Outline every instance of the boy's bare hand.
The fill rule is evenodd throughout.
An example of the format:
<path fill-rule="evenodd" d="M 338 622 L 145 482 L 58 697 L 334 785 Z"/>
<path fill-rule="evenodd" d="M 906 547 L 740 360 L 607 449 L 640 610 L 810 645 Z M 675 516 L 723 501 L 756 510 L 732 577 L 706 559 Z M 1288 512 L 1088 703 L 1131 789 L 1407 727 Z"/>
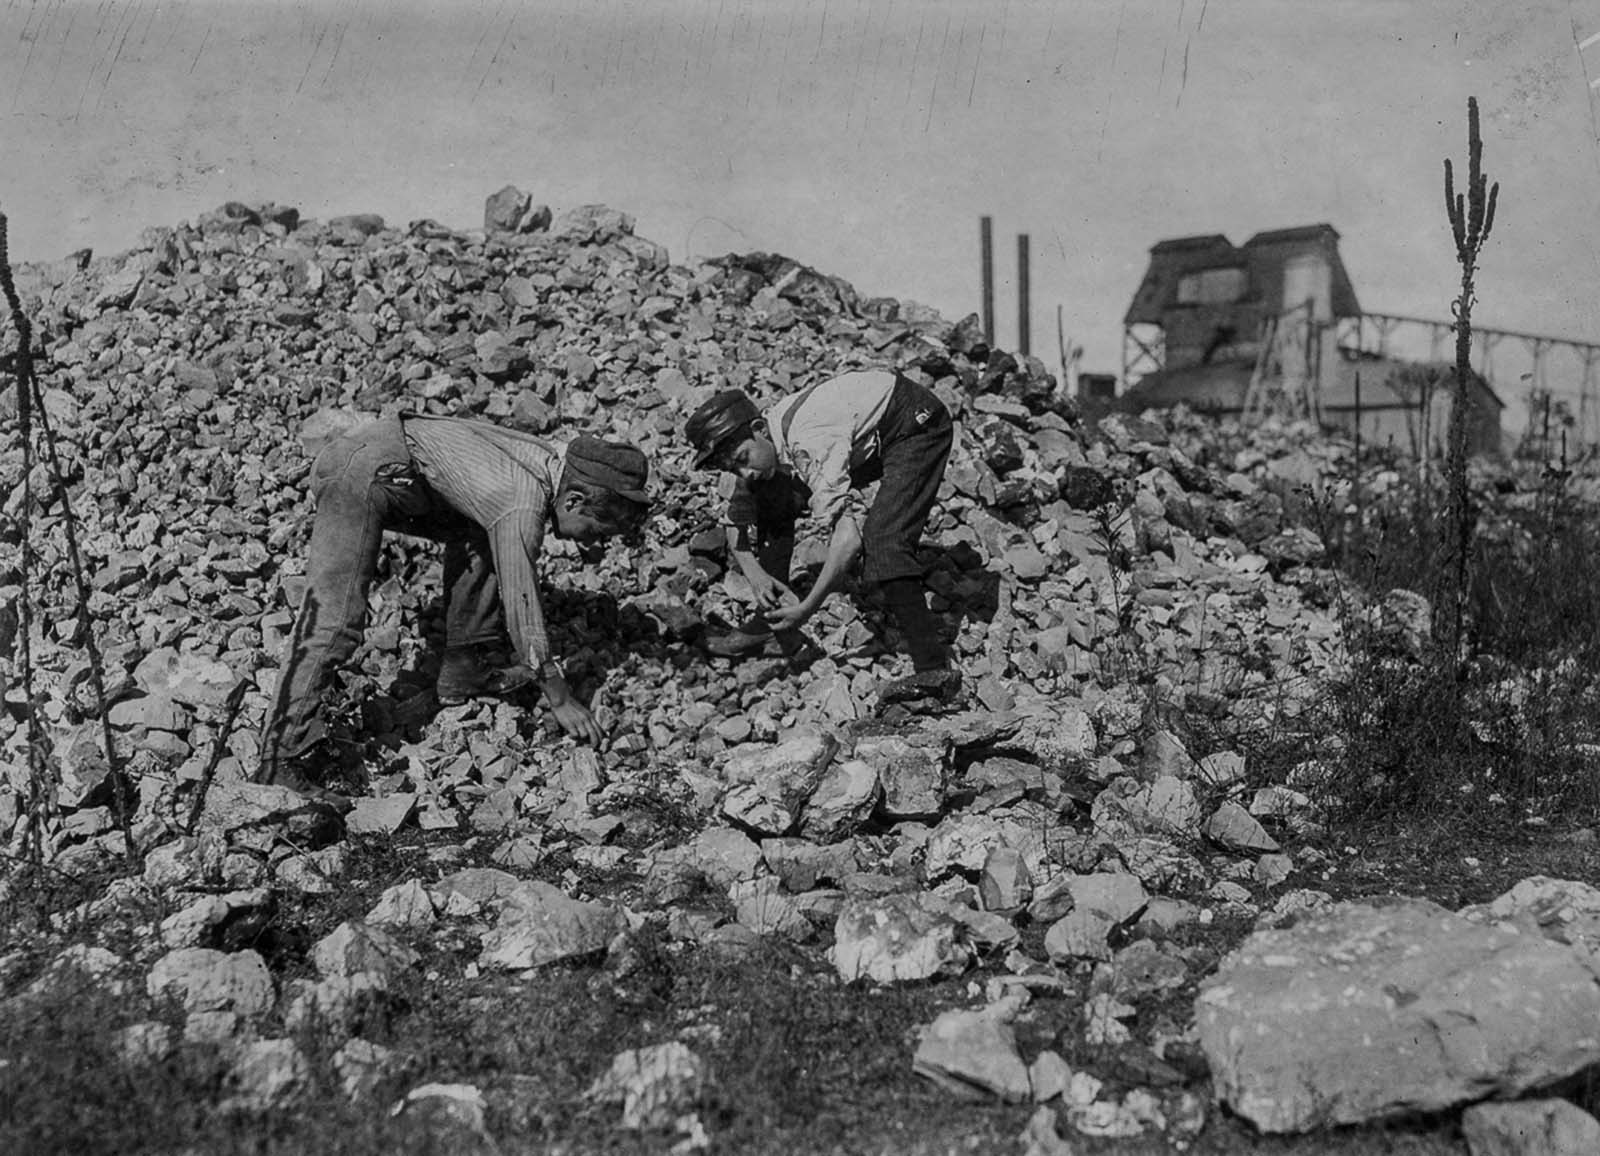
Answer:
<path fill-rule="evenodd" d="M 799 599 L 788 586 L 771 575 L 764 572 L 751 579 L 751 585 L 757 604 L 764 609 L 774 609 L 787 605 L 793 605 Z"/>
<path fill-rule="evenodd" d="M 552 711 L 565 733 L 575 738 L 598 746 L 603 738 L 604 733 L 590 711 L 575 700 L 570 699 L 559 705 L 552 704 Z"/>
<path fill-rule="evenodd" d="M 811 616 L 813 610 L 802 602 L 765 611 L 763 617 L 769 626 L 775 631 L 785 631 L 797 629 Z"/>

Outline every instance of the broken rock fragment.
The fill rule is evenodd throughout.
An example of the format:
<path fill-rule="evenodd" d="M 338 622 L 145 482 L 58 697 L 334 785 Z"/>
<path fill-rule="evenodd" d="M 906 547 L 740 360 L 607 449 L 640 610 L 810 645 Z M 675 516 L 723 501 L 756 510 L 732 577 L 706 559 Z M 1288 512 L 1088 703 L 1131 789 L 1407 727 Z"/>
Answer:
<path fill-rule="evenodd" d="M 958 922 L 943 910 L 931 909 L 920 894 L 909 893 L 848 900 L 835 923 L 835 942 L 827 955 L 846 983 L 866 978 L 881 984 L 912 982 L 949 974 L 959 974 L 970 963 L 970 952 L 961 941 Z"/>
<path fill-rule="evenodd" d="M 936 881 L 953 871 L 974 875 L 981 871 L 992 850 L 1005 845 L 1006 833 L 1001 823 L 990 816 L 959 813 L 944 819 L 929 836 L 924 850 L 924 871 L 928 881 Z"/>
<path fill-rule="evenodd" d="M 1067 877 L 1064 886 L 1072 901 L 1071 909 L 1054 923 L 1046 933 L 1045 946 L 1051 960 L 1063 961 L 1074 959 L 1107 960 L 1111 958 L 1109 935 L 1118 927 L 1136 918 L 1148 901 L 1148 896 L 1137 877 L 1130 875 L 1102 873 Z"/>
<path fill-rule="evenodd" d="M 1022 1156 L 1074 1156 L 1079 1150 L 1059 1134 L 1057 1115 L 1054 1109 L 1041 1105 L 1030 1118 L 1020 1138 L 1022 1145 Z"/>
<path fill-rule="evenodd" d="M 525 881 L 503 901 L 497 926 L 483 936 L 480 963 L 485 967 L 507 969 L 528 969 L 559 960 L 600 952 L 624 926 L 623 914 L 609 904 L 585 902 L 573 899 L 556 887 L 536 881 Z"/>
<path fill-rule="evenodd" d="M 366 796 L 356 800 L 354 806 L 345 819 L 347 831 L 353 835 L 390 835 L 399 829 L 415 809 L 418 797 L 415 793 L 398 793 L 381 797 Z"/>
<path fill-rule="evenodd" d="M 993 846 L 986 855 L 978 884 L 981 904 L 985 910 L 1007 917 L 1014 916 L 1027 906 L 1033 893 L 1031 873 L 1021 853 L 1011 846 Z"/>
<path fill-rule="evenodd" d="M 172 648 L 161 648 L 147 656 L 134 670 L 134 678 L 137 684 L 149 694 L 165 697 L 177 703 L 193 707 L 221 707 L 239 678 L 232 669 L 224 663 L 200 653 L 182 652 Z"/>
<path fill-rule="evenodd" d="M 977 1010 L 953 1009 L 942 1014 L 923 1030 L 913 1060 L 914 1071 L 960 1097 L 979 1099 L 994 1098 L 1007 1102 L 1025 1102 L 1032 1094 L 1028 1068 L 1020 1056 L 1014 1032 L 994 1007 Z"/>
<path fill-rule="evenodd" d="M 980 953 L 988 954 L 1006 950 L 1016 946 L 1020 938 L 1019 933 L 1009 919 L 997 913 L 972 907 L 966 904 L 935 894 L 924 894 L 923 903 L 930 911 L 943 912 L 962 926 L 964 941 Z"/>
<path fill-rule="evenodd" d="M 875 769 L 882 790 L 880 807 L 885 817 L 892 819 L 931 819 L 941 814 L 947 797 L 949 769 L 949 747 L 943 739 L 926 732 L 913 732 L 907 735 L 877 735 L 858 739 L 853 755 Z"/>
<path fill-rule="evenodd" d="M 406 1121 L 413 1128 L 425 1132 L 433 1145 L 455 1153 L 482 1153 L 486 1156 L 499 1151 L 486 1129 L 488 1101 L 475 1085 L 429 1083 L 413 1088 L 390 1111 L 390 1115 Z"/>
<path fill-rule="evenodd" d="M 281 1038 L 243 1044 L 234 1057 L 228 1080 L 235 1091 L 220 1105 L 223 1110 L 261 1112 L 284 1107 L 305 1092 L 311 1081 L 311 1065 L 293 1039 Z"/>
<path fill-rule="evenodd" d="M 1042 1103 L 1066 1094 L 1073 1073 L 1070 1066 L 1058 1052 L 1047 1049 L 1038 1054 L 1028 1068 L 1032 1098 L 1036 1102 Z"/>
<path fill-rule="evenodd" d="M 60 996 L 89 987 L 123 996 L 135 991 L 135 983 L 125 974 L 127 965 L 121 957 L 105 948 L 79 943 L 65 949 L 51 960 L 44 970 L 25 990 L 28 995 Z M 174 952 L 172 970 L 174 974 L 204 967 L 210 956 L 184 956 Z M 153 996 L 157 989 L 150 987 L 149 991 Z"/>
<path fill-rule="evenodd" d="M 1248 811 L 1237 803 L 1230 800 L 1222 803 L 1205 825 L 1204 834 L 1225 848 L 1235 851 L 1256 854 L 1277 852 L 1281 847 Z"/>
<path fill-rule="evenodd" d="M 806 804 L 801 820 L 801 831 L 807 838 L 826 843 L 835 842 L 848 836 L 867 820 L 878 801 L 881 791 L 877 769 L 864 759 L 852 758 L 833 763 L 824 774 Z"/>
<path fill-rule="evenodd" d="M 305 797 L 285 787 L 236 782 L 232 783 L 213 783 L 207 792 L 200 822 L 201 832 L 214 832 L 233 842 L 260 850 L 268 849 L 281 837 L 304 849 L 316 849 L 337 841 L 344 828 L 339 818 L 326 808 L 310 804 Z"/>
<path fill-rule="evenodd" d="M 390 886 L 383 892 L 378 901 L 368 913 L 365 920 L 368 925 L 387 928 L 410 929 L 426 928 L 434 923 L 436 916 L 433 900 L 420 880 L 414 879 Z"/>
<path fill-rule="evenodd" d="M 1547 938 L 1584 949 L 1600 963 L 1600 889 L 1582 882 L 1541 876 L 1533 876 L 1520 881 L 1509 890 L 1489 903 L 1464 908 L 1459 913 L 1462 917 L 1481 922 L 1516 920 L 1535 928 Z"/>
<path fill-rule="evenodd" d="M 723 801 L 724 814 L 763 834 L 782 835 L 794 826 L 805 803 L 819 785 L 838 745 L 834 739 L 821 733 L 804 732 L 773 746 L 748 744 L 735 749 L 724 764 L 722 774 L 731 787 Z"/>
<path fill-rule="evenodd" d="M 630 1129 L 652 1129 L 668 1127 L 698 1102 L 706 1089 L 707 1069 L 703 1059 L 685 1044 L 675 1041 L 649 1047 L 622 1052 L 613 1058 L 610 1068 L 591 1085 L 586 1094 L 588 1098 L 603 1103 L 622 1102 L 621 1126 Z"/>
<path fill-rule="evenodd" d="M 1162 993 L 1180 988 L 1187 981 L 1188 969 L 1183 959 L 1165 950 L 1153 940 L 1139 939 L 1116 953 L 1111 963 L 1097 966 L 1094 980 L 1096 988 L 1104 988 L 1123 1000 L 1138 1001 L 1159 997 Z"/>
<path fill-rule="evenodd" d="M 1094 721 L 1087 711 L 1076 705 L 1036 698 L 1024 709 L 1020 708 L 1015 712 L 1019 717 L 1013 734 L 1000 745 L 1005 749 L 1025 756 L 1036 764 L 1056 769 L 1080 760 L 1095 757 L 1098 739 Z"/>
<path fill-rule="evenodd" d="M 170 948 L 214 946 L 217 933 L 231 922 L 264 922 L 272 909 L 272 895 L 267 889 L 261 888 L 219 895 L 203 896 L 161 922 L 159 932 L 162 943 Z"/>
<path fill-rule="evenodd" d="M 1095 799 L 1092 814 L 1096 827 L 1113 833 L 1125 828 L 1176 836 L 1192 836 L 1197 834 L 1203 812 L 1190 781 L 1163 773 L 1145 784 L 1128 777 L 1114 779 Z"/>
<path fill-rule="evenodd" d="M 790 892 L 799 893 L 811 890 L 821 884 L 837 884 L 859 869 L 855 848 L 849 843 L 818 846 L 804 839 L 767 839 L 760 845 L 764 861 Z"/>
<path fill-rule="evenodd" d="M 391 980 L 417 963 L 420 955 L 390 931 L 358 921 L 347 921 L 338 927 L 315 946 L 311 956 L 323 977 L 347 977 L 363 974 L 379 976 L 385 981 Z"/>
<path fill-rule="evenodd" d="M 263 959 L 254 951 L 228 953 L 202 948 L 183 948 L 168 953 L 157 961 L 148 977 L 147 988 L 151 997 L 176 996 L 188 1012 L 228 1012 L 247 1017 L 261 1015 L 271 1009 L 275 998 L 272 978 Z"/>
<path fill-rule="evenodd" d="M 344 1094 L 352 1100 L 362 1100 L 373 1094 L 384 1082 L 394 1077 L 404 1068 L 404 1058 L 400 1053 L 360 1038 L 350 1040 L 334 1054 L 331 1061 Z"/>
<path fill-rule="evenodd" d="M 1472 1105 L 1462 1114 L 1461 1127 L 1472 1156 L 1589 1156 L 1600 1151 L 1600 1121 L 1568 1100 L 1553 1098 L 1500 1103 L 1491 1102 Z"/>
<path fill-rule="evenodd" d="M 1153 780 L 1165 776 L 1186 779 L 1192 777 L 1197 769 L 1197 765 L 1180 739 L 1167 730 L 1156 732 L 1146 744 L 1143 753 L 1143 770 L 1145 778 Z"/>
<path fill-rule="evenodd" d="M 761 847 L 740 831 L 726 827 L 716 827 L 702 832 L 688 848 L 690 863 L 717 887 L 726 888 L 739 881 L 754 878 L 759 870 L 762 858 Z"/>
<path fill-rule="evenodd" d="M 771 876 L 733 885 L 729 897 L 734 902 L 737 922 L 759 935 L 777 935 L 797 941 L 810 938 L 814 929 L 793 896 L 784 892 L 779 881 Z"/>
<path fill-rule="evenodd" d="M 369 973 L 356 973 L 349 976 L 333 977 L 319 981 L 293 980 L 284 994 L 284 1024 L 291 1033 L 312 1029 L 347 1036 L 358 1030 L 381 1025 L 385 1015 L 385 993 L 389 984 L 385 976 Z"/>

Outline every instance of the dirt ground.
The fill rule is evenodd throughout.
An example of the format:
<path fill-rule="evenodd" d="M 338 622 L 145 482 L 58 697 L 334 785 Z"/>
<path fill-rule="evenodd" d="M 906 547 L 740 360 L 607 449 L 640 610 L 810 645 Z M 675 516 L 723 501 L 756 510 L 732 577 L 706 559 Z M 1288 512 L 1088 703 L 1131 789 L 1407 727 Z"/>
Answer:
<path fill-rule="evenodd" d="M 444 925 L 415 938 L 424 959 L 365 1035 L 412 1057 L 406 1074 L 372 1100 L 351 1105 L 329 1078 L 295 1115 L 254 1116 L 202 1110 L 222 1092 L 217 1072 L 189 1054 L 136 1076 L 110 1062 L 104 1039 L 129 1013 L 105 994 L 11 1018 L 0 1030 L 0 1150 L 34 1153 L 154 1152 L 557 1153 L 690 1151 L 691 1133 L 635 1133 L 617 1128 L 618 1105 L 593 1103 L 584 1093 L 618 1051 L 673 1039 L 689 1042 L 708 1063 L 712 1082 L 697 1114 L 712 1153 L 921 1154 L 1018 1152 L 1033 1106 L 963 1101 L 912 1072 L 918 1030 L 946 1008 L 980 1004 L 984 980 L 1005 970 L 994 960 L 957 979 L 894 989 L 842 985 L 816 946 L 769 943 L 735 953 L 686 947 L 648 929 L 633 937 L 621 958 L 553 965 L 529 980 L 474 974 L 478 943 L 472 926 Z M 1164 1151 L 1263 1156 L 1460 1156 L 1467 1151 L 1454 1114 L 1290 1137 L 1263 1137 L 1213 1104 L 1203 1058 L 1194 1044 L 1170 1046 L 1161 1064 L 1144 1042 L 1187 1026 L 1197 985 L 1251 929 L 1246 916 L 1181 929 L 1172 939 L 1190 965 L 1185 986 L 1139 1008 L 1128 1045 L 1086 1045 L 1080 1012 L 1088 971 L 1068 977 L 1076 995 L 1037 999 L 1015 1025 L 1025 1060 L 1048 1047 L 1104 1082 L 1107 1099 L 1144 1086 L 1168 1096 L 1187 1089 L 1206 1103 L 1205 1127 L 1189 1138 L 1152 1134 L 1120 1141 L 1070 1135 L 1071 1152 L 1130 1154 Z M 1530 874 L 1593 880 L 1597 848 L 1587 837 L 1551 828 L 1490 835 L 1414 825 L 1346 829 L 1319 842 L 1327 862 L 1299 869 L 1282 887 L 1317 887 L 1340 899 L 1421 894 L 1451 908 L 1491 899 Z M 237 947 L 253 946 L 284 976 L 310 973 L 309 947 L 344 919 L 360 917 L 387 885 L 472 863 L 479 849 L 455 836 L 409 831 L 392 840 L 359 840 L 344 890 L 282 907 L 269 923 L 240 930 Z M 491 1145 L 447 1122 L 386 1109 L 408 1089 L 426 1082 L 471 1084 L 484 1092 Z M 556 854 L 533 873 L 626 901 L 637 893 L 636 877 L 585 873 Z M 1043 927 L 1028 927 L 1021 948 L 1042 959 Z M 1590 1089 L 1581 1082 L 1558 1091 L 1587 1104 Z M 317 1066 L 327 1059 L 311 1039 L 302 1043 Z"/>

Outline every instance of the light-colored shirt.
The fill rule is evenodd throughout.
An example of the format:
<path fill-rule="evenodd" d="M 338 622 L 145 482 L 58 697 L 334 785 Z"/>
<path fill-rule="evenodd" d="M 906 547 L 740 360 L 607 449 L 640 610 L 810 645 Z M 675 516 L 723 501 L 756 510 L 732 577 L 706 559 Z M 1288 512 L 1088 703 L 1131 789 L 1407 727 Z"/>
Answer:
<path fill-rule="evenodd" d="M 815 384 L 772 405 L 763 416 L 780 461 L 790 464 L 811 491 L 808 516 L 817 532 L 827 534 L 847 514 L 859 516 L 861 501 L 851 487 L 851 472 L 879 454 L 878 428 L 887 410 L 897 377 L 890 371 L 866 370 L 846 373 Z"/>
<path fill-rule="evenodd" d="M 529 434 L 470 419 L 405 414 L 402 429 L 414 463 L 433 490 L 451 506 L 482 526 L 488 535 L 510 637 L 521 659 L 536 670 L 552 656 L 539 592 L 538 556 L 566 459 L 562 447 Z"/>

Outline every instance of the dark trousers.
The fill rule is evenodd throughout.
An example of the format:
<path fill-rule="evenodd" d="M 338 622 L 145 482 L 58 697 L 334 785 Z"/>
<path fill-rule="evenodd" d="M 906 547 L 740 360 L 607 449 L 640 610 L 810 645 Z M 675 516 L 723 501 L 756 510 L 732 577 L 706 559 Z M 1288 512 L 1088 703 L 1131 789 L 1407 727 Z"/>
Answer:
<path fill-rule="evenodd" d="M 953 423 L 944 403 L 929 390 L 903 377 L 898 379 L 879 429 L 879 452 L 873 472 L 880 486 L 862 525 L 863 555 L 862 579 L 869 583 L 882 583 L 901 578 L 919 577 L 923 572 L 916 553 L 939 489 L 953 442 Z"/>
<path fill-rule="evenodd" d="M 321 697 L 336 670 L 348 661 L 361 642 L 367 618 L 367 601 L 384 530 L 445 542 L 446 642 L 451 646 L 498 642 L 506 629 L 488 539 L 482 528 L 436 496 L 416 469 L 404 440 L 400 418 L 387 418 L 360 428 L 324 447 L 313 464 L 309 483 L 316 507 L 307 562 L 306 586 L 262 734 L 262 767 L 303 753 L 325 735 L 320 715 Z"/>

